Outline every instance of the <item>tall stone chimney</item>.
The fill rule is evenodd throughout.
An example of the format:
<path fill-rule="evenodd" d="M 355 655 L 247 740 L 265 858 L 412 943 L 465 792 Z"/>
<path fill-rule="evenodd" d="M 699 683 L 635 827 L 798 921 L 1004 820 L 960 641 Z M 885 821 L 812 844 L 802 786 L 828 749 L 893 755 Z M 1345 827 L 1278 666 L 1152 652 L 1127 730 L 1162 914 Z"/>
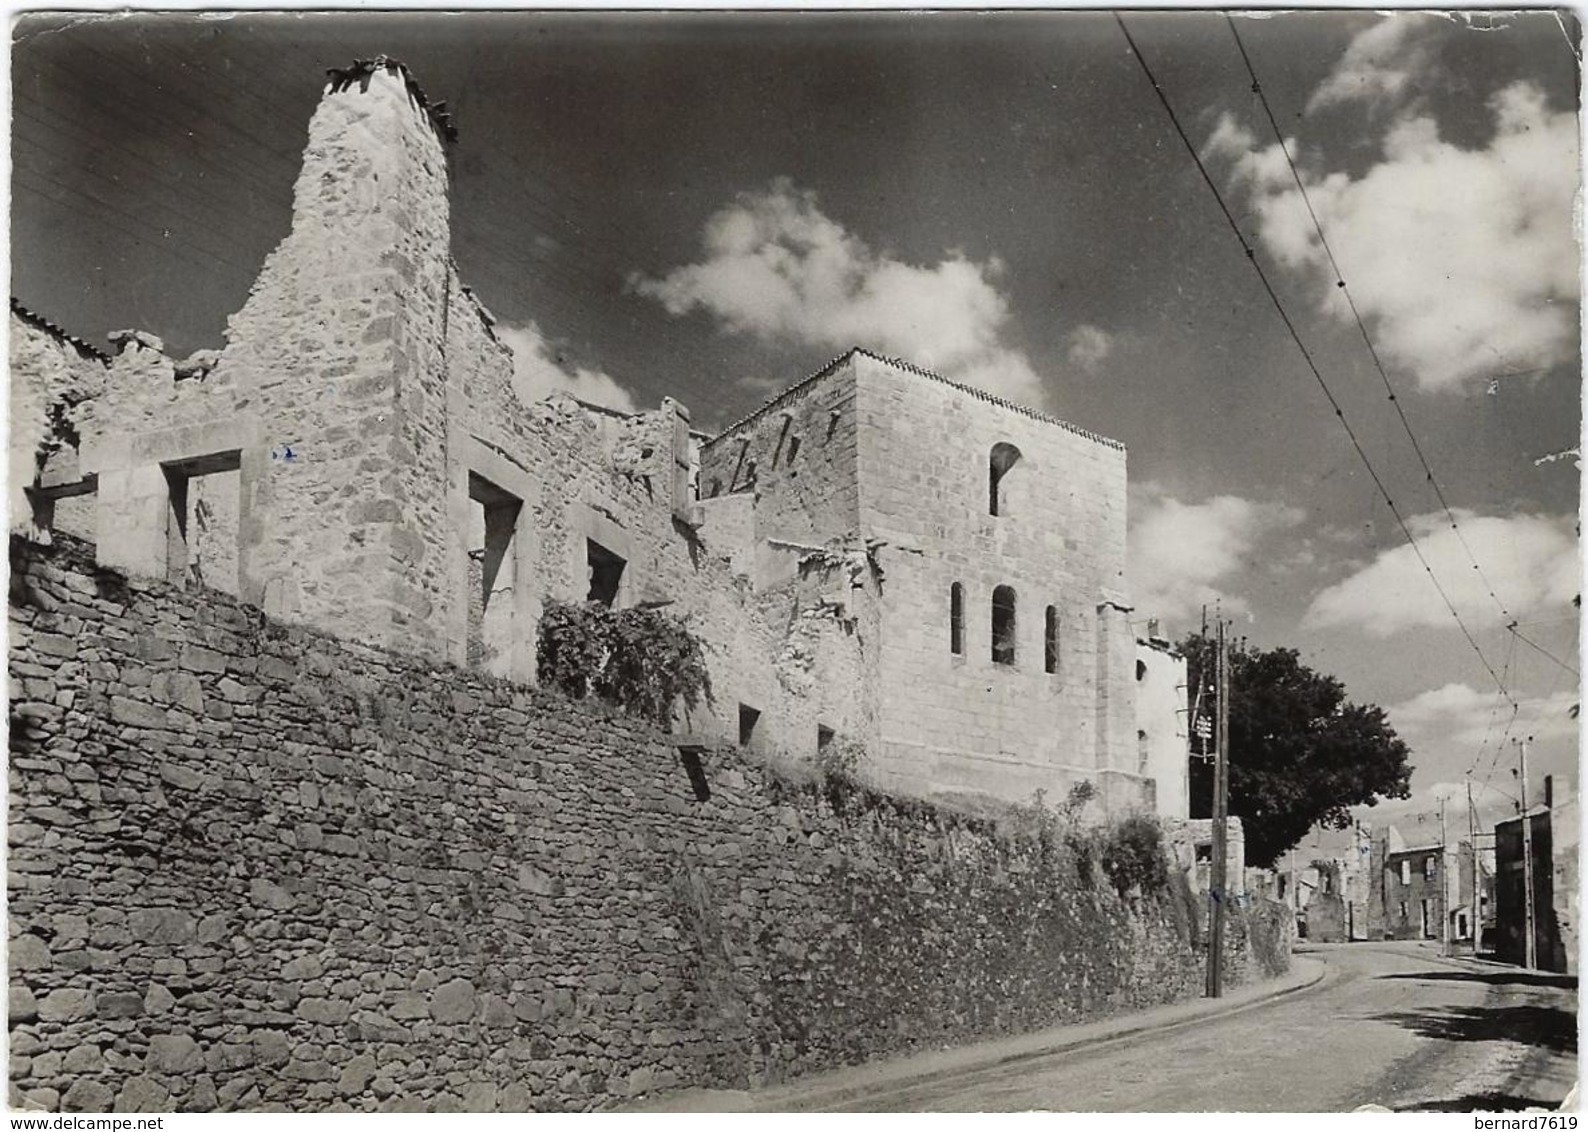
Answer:
<path fill-rule="evenodd" d="M 430 600 L 445 571 L 444 507 L 438 486 L 445 482 L 443 330 L 450 289 L 447 172 L 442 136 L 449 131 L 403 67 L 382 57 L 334 75 L 311 122 L 289 234 L 267 260 L 243 308 L 230 319 L 221 365 L 239 385 L 239 406 L 259 415 L 260 443 L 241 454 L 240 595 L 268 613 L 314 624 L 340 636 L 432 655 L 441 653 Z"/>

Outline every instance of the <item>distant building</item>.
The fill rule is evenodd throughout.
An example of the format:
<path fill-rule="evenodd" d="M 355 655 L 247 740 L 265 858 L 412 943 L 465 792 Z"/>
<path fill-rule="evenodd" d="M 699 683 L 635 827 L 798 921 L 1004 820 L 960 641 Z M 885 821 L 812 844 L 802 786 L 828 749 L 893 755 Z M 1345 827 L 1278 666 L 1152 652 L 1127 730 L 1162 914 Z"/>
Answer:
<path fill-rule="evenodd" d="M 1526 916 L 1523 820 L 1532 825 L 1533 884 L 1535 915 L 1535 959 L 1538 969 L 1575 973 L 1579 908 L 1578 878 L 1579 814 L 1577 799 L 1555 807 L 1537 806 L 1524 818 L 1520 816 L 1496 824 L 1495 922 L 1492 947 L 1498 959 L 1520 965 L 1525 963 Z"/>
<path fill-rule="evenodd" d="M 1442 938 L 1442 925 L 1451 908 L 1452 878 L 1458 869 L 1456 847 L 1439 843 L 1400 849 L 1388 848 L 1384 852 L 1375 854 L 1375 864 L 1382 861 L 1382 868 L 1378 869 L 1378 890 L 1382 895 L 1375 918 L 1382 928 L 1373 938 L 1406 940 Z"/>
<path fill-rule="evenodd" d="M 1158 635 L 1156 622 L 1149 622 L 1148 637 L 1137 639 L 1135 669 L 1136 772 L 1155 780 L 1156 814 L 1166 818 L 1187 818 L 1189 814 L 1188 735 L 1187 690 L 1188 678 L 1186 658 L 1166 639 Z"/>

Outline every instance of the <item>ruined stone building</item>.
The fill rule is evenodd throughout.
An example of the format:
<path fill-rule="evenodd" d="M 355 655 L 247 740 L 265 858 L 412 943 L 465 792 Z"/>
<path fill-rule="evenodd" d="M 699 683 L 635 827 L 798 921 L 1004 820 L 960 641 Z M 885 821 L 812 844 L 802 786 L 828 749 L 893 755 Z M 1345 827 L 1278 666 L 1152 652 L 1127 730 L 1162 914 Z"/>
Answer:
<path fill-rule="evenodd" d="M 110 358 L 14 305 L 11 318 L 13 528 L 55 529 L 93 540 L 100 564 L 225 591 L 281 620 L 306 624 L 356 642 L 533 682 L 537 624 L 545 599 L 663 608 L 682 617 L 705 646 L 716 694 L 705 716 L 677 721 L 679 732 L 724 736 L 756 751 L 805 759 L 840 738 L 868 752 L 864 774 L 885 789 L 923 796 L 1061 800 L 1075 782 L 1091 782 L 1106 813 L 1138 808 L 1185 816 L 1184 665 L 1157 643 L 1139 652 L 1125 595 L 1126 455 L 1122 445 L 895 360 L 854 348 L 702 444 L 683 404 L 626 417 L 561 398 L 526 404 L 511 389 L 512 356 L 449 256 L 448 124 L 399 65 L 379 59 L 333 80 L 310 125 L 289 234 L 267 259 L 245 305 L 228 320 L 225 348 L 175 362 L 149 333 L 117 333 Z"/>

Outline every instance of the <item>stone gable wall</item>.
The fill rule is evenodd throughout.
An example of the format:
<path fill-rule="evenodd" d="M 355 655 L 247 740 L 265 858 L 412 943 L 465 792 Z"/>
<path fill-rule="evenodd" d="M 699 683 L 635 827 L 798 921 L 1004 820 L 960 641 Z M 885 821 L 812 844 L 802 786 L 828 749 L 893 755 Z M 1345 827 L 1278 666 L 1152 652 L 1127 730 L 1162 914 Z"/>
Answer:
<path fill-rule="evenodd" d="M 777 399 L 776 403 L 710 441 L 702 449 L 698 492 L 702 500 L 743 491 L 755 495 L 755 527 L 757 540 L 776 539 L 817 546 L 857 537 L 861 531 L 857 469 L 854 359 L 844 359 L 821 376 Z"/>
<path fill-rule="evenodd" d="M 704 755 L 710 800 L 697 801 L 677 751 L 653 730 L 601 708 L 276 622 L 229 598 L 99 570 L 81 544 L 62 538 L 51 549 L 12 540 L 9 865 L 11 1099 L 52 1109 L 593 1109 L 682 1084 L 738 1088 L 875 1057 L 1197 995 L 1203 966 L 1168 905 L 1127 903 L 1101 885 L 1081 886 L 1061 853 L 927 804 L 793 786 L 730 747 Z M 1247 969 L 1236 927 L 1232 968 Z"/>

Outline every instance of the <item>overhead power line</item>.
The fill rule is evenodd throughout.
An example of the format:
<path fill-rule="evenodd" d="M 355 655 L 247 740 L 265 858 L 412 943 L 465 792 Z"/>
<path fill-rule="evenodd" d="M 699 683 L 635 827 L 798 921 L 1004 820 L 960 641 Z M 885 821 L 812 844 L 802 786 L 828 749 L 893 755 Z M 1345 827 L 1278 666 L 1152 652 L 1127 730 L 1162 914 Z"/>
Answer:
<path fill-rule="evenodd" d="M 1519 632 L 1515 622 L 1507 627 L 1513 636 L 1566 671 L 1576 676 L 1581 676 L 1579 670 L 1543 648 Z"/>
<path fill-rule="evenodd" d="M 1456 537 L 1488 595 L 1495 602 L 1503 619 L 1510 619 L 1510 613 L 1485 574 L 1469 544 L 1414 431 L 1356 304 L 1303 181 L 1232 15 L 1226 12 L 1226 20 L 1250 79 L 1252 93 L 1257 96 L 1312 223 L 1335 279 L 1335 285 L 1344 298 L 1364 344 L 1406 435 Z"/>
<path fill-rule="evenodd" d="M 1248 241 L 1180 121 L 1168 97 L 1139 48 L 1120 14 L 1116 12 L 1115 19 L 1133 54 L 1240 245 L 1286 329 L 1345 432 L 1374 485 L 1385 502 L 1417 559 L 1474 653 L 1507 700 L 1516 704 L 1506 685 L 1487 658 L 1433 570 L 1416 538 L 1346 417 L 1340 404 L 1322 374 L 1257 256 L 1256 250 Z"/>

